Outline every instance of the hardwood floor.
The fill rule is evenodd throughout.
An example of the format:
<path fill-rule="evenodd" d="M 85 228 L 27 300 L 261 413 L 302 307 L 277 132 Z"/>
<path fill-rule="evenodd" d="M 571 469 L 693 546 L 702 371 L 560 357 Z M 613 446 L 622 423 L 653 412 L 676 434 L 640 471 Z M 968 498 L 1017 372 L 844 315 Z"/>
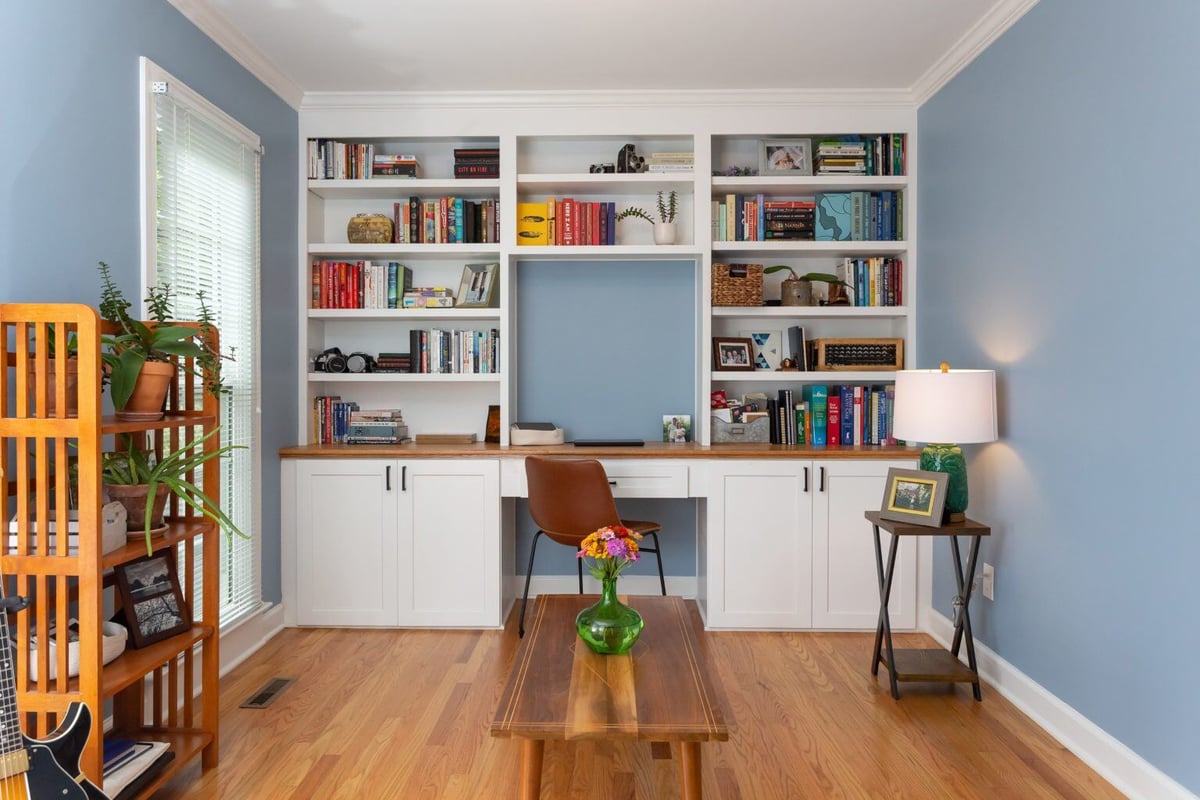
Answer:
<path fill-rule="evenodd" d="M 155 800 L 383 799 L 484 800 L 515 797 L 518 771 L 518 743 L 489 737 L 488 727 L 518 644 L 514 616 L 505 632 L 287 629 L 221 681 L 221 766 L 204 774 L 194 764 L 156 794 Z M 828 798 L 1099 800 L 1123 796 L 985 684 L 983 703 L 972 700 L 969 686 L 902 684 L 899 702 L 890 697 L 885 676 L 870 677 L 871 633 L 708 633 L 705 640 L 714 675 L 722 682 L 727 715 L 733 724 L 730 740 L 702 746 L 704 797 L 731 800 L 812 800 Z M 679 797 L 678 768 L 666 746 L 628 743 L 550 743 L 546 744 L 542 799 L 617 800 Z M 256 710 L 237 707 L 275 676 L 298 679 L 272 705 Z M 929 636 L 912 634 L 896 636 L 898 647 L 935 646 Z"/>

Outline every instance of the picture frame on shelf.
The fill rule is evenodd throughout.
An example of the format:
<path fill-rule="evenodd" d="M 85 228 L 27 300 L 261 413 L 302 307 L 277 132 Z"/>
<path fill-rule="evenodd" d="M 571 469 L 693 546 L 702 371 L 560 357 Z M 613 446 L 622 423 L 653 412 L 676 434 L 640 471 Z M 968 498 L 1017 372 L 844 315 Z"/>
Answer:
<path fill-rule="evenodd" d="M 691 431 L 692 427 L 691 416 L 686 414 L 671 414 L 662 416 L 663 424 L 663 442 L 674 443 L 685 443 L 692 440 Z"/>
<path fill-rule="evenodd" d="M 150 555 L 115 566 L 113 571 L 132 647 L 139 648 L 186 631 L 191 627 L 191 613 L 185 602 L 176 569 L 173 548 L 165 548 Z"/>
<path fill-rule="evenodd" d="M 499 444 L 501 439 L 500 405 L 489 405 L 486 421 L 484 442 Z"/>
<path fill-rule="evenodd" d="M 941 527 L 949 473 L 899 468 L 889 468 L 880 511 L 881 518 L 930 527 Z"/>
<path fill-rule="evenodd" d="M 499 263 L 487 263 L 485 264 L 466 264 L 464 269 L 455 303 L 456 307 L 465 308 L 489 308 L 496 307 Z"/>
<path fill-rule="evenodd" d="M 811 140 L 806 138 L 797 138 L 793 139 L 779 139 L 759 140 L 759 174 L 764 175 L 811 176 L 813 168 Z"/>
<path fill-rule="evenodd" d="M 712 341 L 713 355 L 713 371 L 743 371 L 750 372 L 755 371 L 753 342 L 748 338 L 732 337 L 713 337 Z"/>
<path fill-rule="evenodd" d="M 759 371 L 776 371 L 781 368 L 783 359 L 788 356 L 785 345 L 786 340 L 782 331 L 778 330 L 772 330 L 766 331 L 759 330 L 755 331 L 739 331 L 739 336 L 750 339 L 753 345 L 753 358 L 754 368 Z"/>

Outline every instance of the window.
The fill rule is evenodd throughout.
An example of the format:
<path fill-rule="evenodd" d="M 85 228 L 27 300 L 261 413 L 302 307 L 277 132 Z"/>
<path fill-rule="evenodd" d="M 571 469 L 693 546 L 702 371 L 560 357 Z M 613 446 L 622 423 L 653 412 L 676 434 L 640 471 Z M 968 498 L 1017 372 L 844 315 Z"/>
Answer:
<path fill-rule="evenodd" d="M 144 273 L 148 286 L 166 282 L 173 289 L 175 318 L 198 319 L 200 291 L 219 331 L 222 351 L 235 357 L 224 364 L 222 376 L 230 392 L 222 398 L 221 443 L 241 445 L 222 465 L 221 506 L 248 538 L 221 540 L 221 626 L 229 626 L 253 611 L 260 605 L 258 474 L 260 462 L 258 396 L 260 154 L 259 137 L 148 60 L 143 59 L 143 166 Z"/>

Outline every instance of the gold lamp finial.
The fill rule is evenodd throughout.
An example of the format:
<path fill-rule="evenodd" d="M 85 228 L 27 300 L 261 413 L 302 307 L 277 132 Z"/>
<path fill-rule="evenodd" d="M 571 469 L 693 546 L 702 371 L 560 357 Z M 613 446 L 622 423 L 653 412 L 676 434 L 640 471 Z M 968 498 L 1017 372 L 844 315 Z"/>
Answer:
<path fill-rule="evenodd" d="M 948 361 L 942 361 L 940 364 L 940 371 L 943 373 L 947 373 L 950 369 L 950 365 Z"/>

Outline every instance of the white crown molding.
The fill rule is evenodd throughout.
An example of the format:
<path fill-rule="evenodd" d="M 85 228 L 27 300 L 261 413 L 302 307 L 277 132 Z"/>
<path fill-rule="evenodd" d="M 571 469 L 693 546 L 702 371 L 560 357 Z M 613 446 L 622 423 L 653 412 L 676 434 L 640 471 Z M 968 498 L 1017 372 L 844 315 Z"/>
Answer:
<path fill-rule="evenodd" d="M 1038 0 L 1001 0 L 918 79 L 911 89 L 914 105 L 919 107 L 968 65 L 1031 8 Z"/>
<path fill-rule="evenodd" d="M 733 107 L 867 107 L 912 108 L 915 104 L 909 90 L 798 90 L 754 89 L 750 90 L 636 90 L 461 92 L 306 92 L 300 110 L 397 110 L 594 108 Z"/>
<path fill-rule="evenodd" d="M 169 0 L 170 4 L 267 87 L 294 109 L 299 109 L 304 93 L 300 86 L 293 81 L 222 16 L 213 10 L 201 0 Z"/>
<path fill-rule="evenodd" d="M 975 647 L 980 676 L 993 688 L 1121 792 L 1132 800 L 1200 800 L 1193 794 L 1115 738 L 981 643 L 975 641 Z M 954 631 L 951 621 L 939 612 L 930 611 L 928 632 L 945 647 L 949 647 Z M 962 654 L 965 664 L 965 647 Z"/>

